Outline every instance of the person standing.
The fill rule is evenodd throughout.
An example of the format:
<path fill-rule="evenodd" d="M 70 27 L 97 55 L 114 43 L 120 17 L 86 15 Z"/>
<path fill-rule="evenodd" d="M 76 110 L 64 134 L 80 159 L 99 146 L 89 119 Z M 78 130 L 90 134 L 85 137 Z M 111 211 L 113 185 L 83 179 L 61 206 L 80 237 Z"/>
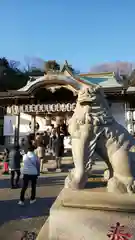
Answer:
<path fill-rule="evenodd" d="M 45 149 L 47 148 L 49 144 L 49 140 L 50 138 L 47 132 L 45 130 L 43 137 L 43 142 Z"/>
<path fill-rule="evenodd" d="M 17 188 L 19 187 L 20 173 L 20 168 L 22 156 L 20 153 L 20 149 L 19 145 L 15 146 L 14 146 L 13 150 L 10 151 L 9 156 L 9 163 L 11 171 L 11 187 L 12 189 Z M 14 184 L 15 173 L 17 176 Z"/>
<path fill-rule="evenodd" d="M 26 154 L 27 152 L 28 141 L 24 138 L 22 138 L 20 143 L 20 147 L 22 154 Z"/>
<path fill-rule="evenodd" d="M 40 171 L 42 174 L 43 170 L 45 161 L 46 163 L 45 154 L 45 148 L 43 144 L 43 139 L 40 139 L 40 141 L 37 141 L 37 148 L 35 149 L 35 153 L 40 161 Z M 48 171 L 47 167 L 45 170 L 46 171 Z"/>
<path fill-rule="evenodd" d="M 9 174 L 9 151 L 6 147 L 4 151 L 3 162 L 3 174 Z"/>
<path fill-rule="evenodd" d="M 55 161 L 56 155 L 56 146 L 57 142 L 56 131 L 54 128 L 52 131 L 51 137 L 50 135 L 49 148 L 50 150 L 53 158 Z"/>
<path fill-rule="evenodd" d="M 30 204 L 34 203 L 36 200 L 36 189 L 37 179 L 40 173 L 40 163 L 38 158 L 34 152 L 34 148 L 32 144 L 28 146 L 28 152 L 23 157 L 23 166 L 22 170 L 23 178 L 23 184 L 22 189 L 20 195 L 20 201 L 17 203 L 20 205 L 24 205 L 25 195 L 25 193 L 28 187 L 29 182 L 31 182 L 31 195 Z"/>
<path fill-rule="evenodd" d="M 64 133 L 61 127 L 58 127 L 57 130 L 57 136 L 55 144 L 56 161 L 56 170 L 57 172 L 61 172 L 61 161 L 62 157 L 64 154 Z"/>

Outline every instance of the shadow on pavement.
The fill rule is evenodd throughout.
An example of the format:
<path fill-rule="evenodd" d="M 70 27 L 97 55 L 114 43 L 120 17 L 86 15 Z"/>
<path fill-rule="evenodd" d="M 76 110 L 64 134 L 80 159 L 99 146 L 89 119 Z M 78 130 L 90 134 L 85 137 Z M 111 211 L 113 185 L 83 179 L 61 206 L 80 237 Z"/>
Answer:
<path fill-rule="evenodd" d="M 59 185 L 63 185 L 64 184 L 65 176 L 57 176 L 57 175 L 53 177 L 49 177 L 45 176 L 44 178 L 44 176 L 39 178 L 37 182 L 37 186 L 40 187 L 38 186 L 43 186 L 44 184 L 44 186 Z"/>
<path fill-rule="evenodd" d="M 95 169 L 97 170 L 92 170 L 91 172 L 92 176 L 95 175 L 97 176 L 100 175 L 100 177 L 103 176 L 104 172 L 104 168 L 103 170 L 99 170 Z M 90 176 L 91 176 L 91 175 L 90 174 Z"/>
<path fill-rule="evenodd" d="M 67 176 L 58 176 L 58 173 L 52 173 L 57 175 L 53 176 L 49 176 L 46 174 L 40 176 L 42 177 L 39 177 L 37 184 L 37 186 L 41 186 L 45 185 L 43 186 L 59 185 L 63 185 L 64 183 L 65 177 Z M 0 179 L 0 189 L 9 188 L 10 188 L 10 175 L 8 178 Z M 89 174 L 89 177 L 98 178 L 102 177 L 104 172 L 104 170 L 92 170 L 91 174 Z M 62 168 L 63 171 L 61 172 L 65 173 L 63 172 L 67 173 L 66 168 L 65 172 Z M 21 181 L 22 183 L 22 178 Z"/>
<path fill-rule="evenodd" d="M 49 178 L 46 174 L 45 176 L 43 175 L 40 177 L 39 178 L 37 182 L 37 186 L 48 185 L 48 186 L 53 185 L 60 185 L 64 183 L 65 176 L 61 176 L 61 177 L 57 175 L 57 174 L 56 172 L 56 176 L 52 177 L 50 176 Z M 0 189 L 10 188 L 11 187 L 10 182 L 10 175 L 9 178 L 0 179 Z M 20 186 L 22 182 L 22 178 L 20 181 Z"/>
<path fill-rule="evenodd" d="M 71 169 L 74 168 L 74 164 L 62 164 L 61 166 L 62 172 L 67 172 Z M 56 168 L 56 166 L 52 167 L 49 166 L 47 167 L 50 172 L 55 172 Z"/>
<path fill-rule="evenodd" d="M 0 178 L 0 189 L 9 188 L 10 188 L 10 179 L 8 178 Z"/>
<path fill-rule="evenodd" d="M 90 189 L 102 187 L 106 187 L 107 183 L 105 182 L 98 181 L 100 182 L 87 182 L 86 187 L 85 185 L 85 189 Z"/>
<path fill-rule="evenodd" d="M 15 220 L 28 219 L 36 217 L 47 216 L 49 215 L 49 210 L 56 198 L 52 197 L 48 198 L 37 198 L 37 202 L 31 205 L 30 205 L 28 200 L 26 200 L 25 205 L 26 206 L 21 206 L 17 205 L 18 200 L 12 200 L 0 201 L 0 226 L 7 222 Z"/>

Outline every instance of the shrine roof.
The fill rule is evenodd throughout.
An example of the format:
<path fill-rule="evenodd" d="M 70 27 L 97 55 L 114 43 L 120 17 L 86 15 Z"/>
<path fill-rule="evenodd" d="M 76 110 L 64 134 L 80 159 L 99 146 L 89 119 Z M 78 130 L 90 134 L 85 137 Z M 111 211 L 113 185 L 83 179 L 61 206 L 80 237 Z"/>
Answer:
<path fill-rule="evenodd" d="M 77 90 L 80 88 L 80 83 L 76 81 L 75 80 L 73 76 L 69 75 L 67 76 L 62 73 L 63 74 L 59 73 L 50 73 L 48 74 L 47 74 L 42 77 L 36 78 L 30 81 L 22 88 L 18 90 L 18 92 L 22 91 L 26 92 L 30 90 L 31 89 L 38 88 L 36 87 L 44 86 L 44 87 L 48 85 L 48 86 L 55 85 L 55 86 L 59 85 L 68 86 L 68 85 L 72 87 Z"/>
<path fill-rule="evenodd" d="M 12 91 L 0 92 L 0 98 L 10 98 L 19 97 L 24 98 L 32 95 L 34 90 L 40 88 L 45 87 L 49 89 L 63 86 L 73 91 L 77 92 L 82 86 L 87 85 L 87 86 L 92 85 L 99 85 L 103 88 L 105 92 L 110 93 L 120 92 L 124 89 L 127 89 L 127 93 L 135 93 L 135 88 L 124 87 L 124 83 L 122 79 L 118 76 L 114 75 L 116 74 L 112 72 L 98 73 L 86 73 L 76 74 L 72 72 L 68 69 L 66 65 L 64 65 L 62 69 L 61 68 L 62 72 L 50 72 L 46 74 L 43 76 L 36 77 L 36 76 L 31 77 L 27 84 L 22 88 L 17 90 Z"/>
<path fill-rule="evenodd" d="M 120 87 L 120 89 L 123 85 L 122 82 L 121 82 L 116 78 L 115 74 L 110 72 L 111 73 L 100 73 L 96 74 L 92 73 L 86 74 L 80 74 L 79 76 L 80 80 L 87 84 L 97 84 L 104 88 L 116 88 Z"/>
<path fill-rule="evenodd" d="M 66 85 L 66 84 L 74 86 L 77 89 L 81 88 L 82 84 L 90 85 L 97 84 L 104 88 L 120 88 L 123 86 L 122 82 L 118 81 L 114 73 L 100 73 L 96 74 L 92 73 L 86 74 L 79 74 L 79 75 L 71 73 L 69 70 L 68 72 L 65 66 L 64 68 L 65 72 L 61 73 L 50 73 L 38 78 L 34 78 L 34 79 L 29 81 L 24 87 L 18 90 L 19 91 L 28 91 L 28 89 L 32 88 L 34 85 L 38 87 L 41 83 L 45 84 L 46 85 L 52 84 L 52 83 L 56 85 L 60 83 L 60 82 Z"/>

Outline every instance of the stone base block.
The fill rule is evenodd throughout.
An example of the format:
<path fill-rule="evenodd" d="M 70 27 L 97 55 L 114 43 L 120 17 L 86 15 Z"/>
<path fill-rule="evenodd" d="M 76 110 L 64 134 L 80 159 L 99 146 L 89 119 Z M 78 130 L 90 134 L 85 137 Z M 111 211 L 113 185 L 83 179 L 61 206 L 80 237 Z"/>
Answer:
<path fill-rule="evenodd" d="M 123 229 L 123 233 L 128 233 L 132 235 L 130 238 L 126 237 L 130 240 L 135 240 L 135 197 L 127 195 L 116 195 L 108 193 L 102 192 L 93 192 L 85 190 L 74 191 L 67 189 L 63 189 L 59 196 L 53 205 L 50 211 L 49 224 L 49 240 L 57 240 L 55 239 L 63 240 L 98 240 L 121 239 L 126 239 L 127 238 L 116 238 L 116 236 L 113 237 L 113 233 L 109 236 L 110 231 L 112 226 L 116 226 L 117 230 L 117 235 L 121 233 L 119 233 L 120 228 L 119 224 L 124 225 Z M 133 207 L 134 209 L 132 214 Z"/>
<path fill-rule="evenodd" d="M 49 218 L 48 218 L 43 226 L 40 231 L 37 238 L 35 239 L 38 240 L 49 240 Z"/>

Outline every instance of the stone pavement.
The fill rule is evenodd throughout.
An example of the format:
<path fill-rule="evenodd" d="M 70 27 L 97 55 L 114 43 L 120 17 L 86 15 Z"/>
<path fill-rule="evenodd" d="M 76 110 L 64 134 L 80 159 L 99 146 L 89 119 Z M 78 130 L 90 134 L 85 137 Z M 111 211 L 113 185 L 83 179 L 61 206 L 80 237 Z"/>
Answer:
<path fill-rule="evenodd" d="M 48 173 L 44 174 L 39 178 L 37 188 L 37 202 L 31 206 L 29 203 L 30 189 L 27 190 L 26 197 L 26 204 L 23 208 L 17 205 L 20 193 L 20 189 L 16 189 L 12 190 L 10 188 L 9 176 L 0 176 L 0 240 L 21 240 L 21 234 L 25 231 L 33 231 L 37 234 L 46 220 L 49 214 L 49 210 L 52 204 L 63 187 L 65 177 L 67 176 L 67 171 L 68 166 L 65 163 L 65 171 L 61 173 Z M 93 177 L 96 173 L 96 177 L 100 177 L 103 172 L 105 166 L 103 162 L 97 162 L 93 169 Z M 91 181 L 91 179 L 88 180 Z"/>
<path fill-rule="evenodd" d="M 69 170 L 67 169 L 73 168 L 73 162 L 72 157 L 64 157 L 61 162 L 63 169 L 63 171 L 67 172 Z M 51 171 L 55 170 L 56 168 L 56 161 L 54 160 L 49 160 L 45 163 L 44 164 L 44 170 L 46 168 Z"/>
<path fill-rule="evenodd" d="M 35 204 L 31 205 L 29 203 L 30 189 L 27 190 L 26 197 L 26 205 L 23 207 L 18 206 L 17 204 L 19 197 L 20 193 L 20 189 L 16 189 L 12 190 L 9 187 L 9 179 L 10 178 L 6 177 L 0 180 L 0 240 L 14 240 L 20 233 L 18 232 L 29 231 L 35 231 L 37 234 L 44 223 L 49 213 L 49 210 L 56 197 L 62 189 L 65 176 L 61 176 L 47 177 L 41 176 L 38 182 L 37 191 L 37 201 Z M 17 239 L 18 240 L 21 238 Z"/>

